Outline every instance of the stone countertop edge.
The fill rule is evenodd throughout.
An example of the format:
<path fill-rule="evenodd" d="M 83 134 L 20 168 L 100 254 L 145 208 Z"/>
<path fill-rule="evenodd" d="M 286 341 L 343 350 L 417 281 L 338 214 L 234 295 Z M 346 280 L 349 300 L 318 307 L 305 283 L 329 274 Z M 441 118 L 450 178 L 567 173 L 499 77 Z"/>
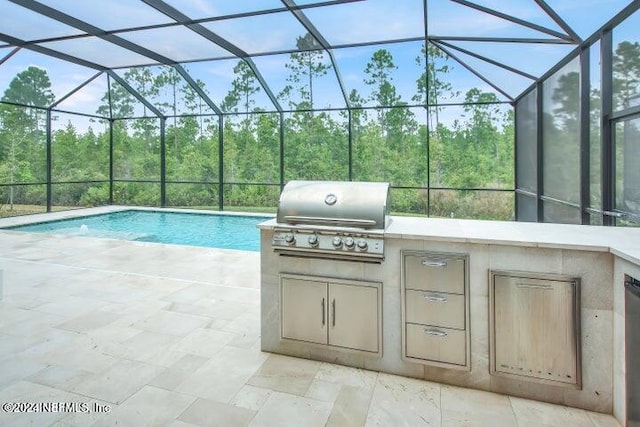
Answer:
<path fill-rule="evenodd" d="M 590 251 L 599 252 L 609 252 L 636 265 L 640 265 L 640 228 L 606 227 L 585 225 L 476 220 L 437 218 L 403 217 L 392 216 L 390 223 L 385 232 L 385 238 L 425 240 L 458 243 L 501 245 Z M 271 219 L 259 224 L 257 228 L 270 230 L 279 225 L 276 219 Z"/>

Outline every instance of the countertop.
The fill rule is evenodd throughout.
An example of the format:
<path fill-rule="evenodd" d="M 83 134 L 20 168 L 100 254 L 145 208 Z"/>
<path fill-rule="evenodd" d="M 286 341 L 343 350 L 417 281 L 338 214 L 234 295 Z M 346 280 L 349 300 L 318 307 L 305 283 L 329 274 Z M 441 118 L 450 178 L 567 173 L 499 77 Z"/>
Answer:
<path fill-rule="evenodd" d="M 409 217 L 392 216 L 384 234 L 388 238 L 416 239 L 481 244 L 508 245 L 607 252 L 640 266 L 640 228 L 612 227 L 560 224 L 479 220 Z M 278 225 L 276 220 L 272 219 L 259 224 L 259 228 L 270 229 Z"/>

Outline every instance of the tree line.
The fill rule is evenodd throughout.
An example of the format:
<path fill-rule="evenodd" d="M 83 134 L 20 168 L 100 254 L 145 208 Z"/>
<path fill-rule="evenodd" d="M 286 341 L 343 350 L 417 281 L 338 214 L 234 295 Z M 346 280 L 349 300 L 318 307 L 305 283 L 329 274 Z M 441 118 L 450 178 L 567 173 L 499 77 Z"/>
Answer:
<path fill-rule="evenodd" d="M 391 52 L 383 48 L 374 52 L 363 70 L 365 90 L 347 93 L 352 110 L 324 111 L 317 105 L 315 82 L 333 68 L 322 52 L 303 50 L 290 54 L 285 88 L 276 95 L 280 104 L 292 110 L 284 114 L 284 179 L 348 180 L 385 181 L 392 183 L 392 211 L 425 214 L 428 198 L 432 215 L 513 219 L 513 193 L 482 191 L 476 189 L 512 189 L 514 184 L 514 111 L 500 103 L 495 94 L 474 88 L 458 95 L 450 81 L 456 65 L 444 53 L 428 43 L 416 60 L 425 72 L 417 78 L 412 99 L 404 99 L 397 93 L 394 71 L 397 67 Z M 220 131 L 218 117 L 207 113 L 207 105 L 172 67 L 160 67 L 156 74 L 149 68 L 130 68 L 122 78 L 166 116 L 166 203 L 172 206 L 217 207 L 219 178 L 223 179 L 225 209 L 275 209 L 279 192 L 280 172 L 280 116 L 256 107 L 256 96 L 264 90 L 248 65 L 240 59 L 235 67 L 230 89 L 219 107 L 225 114 Z M 45 181 L 46 110 L 14 105 L 49 105 L 55 101 L 46 69 L 31 67 L 16 75 L 3 95 L 0 107 L 0 185 L 0 205 L 27 204 L 41 205 L 44 200 L 43 186 L 7 185 Z M 123 87 L 112 81 L 110 92 L 104 94 L 95 115 L 114 118 L 113 141 L 114 203 L 141 205 L 159 205 L 160 120 L 156 118 L 133 118 L 138 101 Z M 78 129 L 71 119 L 51 136 L 54 204 L 61 206 L 85 206 L 105 204 L 109 199 L 109 128 L 100 118 L 86 130 Z M 411 106 L 433 104 L 456 95 L 465 97 L 456 120 L 445 120 L 447 106 L 418 107 Z M 223 134 L 223 178 L 219 174 L 219 131 Z M 303 49 L 309 35 L 297 39 Z M 349 119 L 353 145 L 349 153 Z M 364 107 L 369 103 L 380 106 L 373 109 Z M 194 113 L 180 116 L 180 109 Z M 207 93 L 204 82 L 195 81 Z M 143 104 L 143 114 L 151 115 Z"/>

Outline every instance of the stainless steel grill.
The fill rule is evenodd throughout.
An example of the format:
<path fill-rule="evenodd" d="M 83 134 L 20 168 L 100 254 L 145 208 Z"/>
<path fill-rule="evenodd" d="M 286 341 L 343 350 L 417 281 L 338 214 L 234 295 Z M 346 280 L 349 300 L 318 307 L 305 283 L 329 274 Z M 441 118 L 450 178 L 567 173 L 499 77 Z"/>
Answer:
<path fill-rule="evenodd" d="M 384 244 L 383 233 L 389 222 L 388 209 L 389 183 L 322 181 L 291 181 L 284 188 L 280 197 L 277 216 L 278 225 L 275 230 L 272 246 L 279 254 L 350 260 L 363 260 L 379 262 L 384 258 Z"/>

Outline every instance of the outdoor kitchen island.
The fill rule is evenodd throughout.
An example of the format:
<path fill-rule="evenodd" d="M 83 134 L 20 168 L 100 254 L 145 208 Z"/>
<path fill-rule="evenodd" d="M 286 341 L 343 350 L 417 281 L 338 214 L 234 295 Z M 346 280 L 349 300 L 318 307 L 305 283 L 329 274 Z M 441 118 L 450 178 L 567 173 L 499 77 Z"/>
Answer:
<path fill-rule="evenodd" d="M 390 222 L 384 231 L 384 259 L 379 262 L 325 259 L 314 257 L 292 257 L 276 253 L 272 246 L 276 219 L 261 223 L 261 338 L 262 350 L 490 391 L 612 414 L 624 425 L 625 409 L 625 308 L 624 275 L 640 277 L 640 229 L 512 222 L 403 217 L 390 217 Z M 524 272 L 556 277 L 579 278 L 579 288 L 575 291 L 578 319 L 573 328 L 578 336 L 575 352 L 577 382 L 571 384 L 519 375 L 490 372 L 490 301 L 491 275 L 493 271 Z M 379 328 L 379 351 L 370 351 L 327 343 L 308 342 L 304 339 L 282 337 L 282 278 L 293 277 L 300 283 L 347 284 L 379 291 L 379 311 L 374 306 L 369 328 Z M 445 326 L 464 331 L 460 352 L 450 360 L 439 361 L 429 353 L 424 361 L 407 355 L 406 336 L 412 290 L 407 288 L 406 261 L 422 254 L 428 262 L 422 264 L 429 266 L 432 258 L 457 260 L 458 265 L 464 265 L 464 286 L 455 291 L 437 290 L 444 295 L 462 299 L 462 326 Z M 528 344 L 533 353 L 545 345 L 545 340 Z M 541 318 L 539 322 L 550 323 L 564 321 L 565 317 Z M 308 317 L 321 315 L 319 306 L 306 312 Z M 426 300 L 437 300 L 441 296 L 427 293 Z M 332 321 L 327 312 L 326 323 Z"/>

